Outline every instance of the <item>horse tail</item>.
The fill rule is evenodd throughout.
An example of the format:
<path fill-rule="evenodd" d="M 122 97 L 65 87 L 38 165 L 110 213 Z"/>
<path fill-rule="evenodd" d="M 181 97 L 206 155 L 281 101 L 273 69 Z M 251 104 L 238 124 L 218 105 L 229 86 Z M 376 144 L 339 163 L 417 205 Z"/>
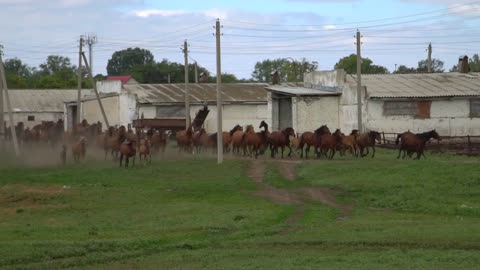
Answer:
<path fill-rule="evenodd" d="M 396 139 L 395 144 L 398 145 L 400 141 L 401 137 L 401 134 L 398 134 Z"/>

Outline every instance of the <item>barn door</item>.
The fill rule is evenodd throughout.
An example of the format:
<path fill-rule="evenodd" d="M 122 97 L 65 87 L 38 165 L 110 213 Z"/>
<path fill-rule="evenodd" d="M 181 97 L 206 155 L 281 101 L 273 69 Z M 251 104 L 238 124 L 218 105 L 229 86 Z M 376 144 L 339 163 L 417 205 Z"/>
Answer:
<path fill-rule="evenodd" d="M 282 130 L 288 127 L 292 127 L 292 101 L 291 97 L 283 96 L 285 97 L 280 98 L 279 101 L 279 129 Z"/>

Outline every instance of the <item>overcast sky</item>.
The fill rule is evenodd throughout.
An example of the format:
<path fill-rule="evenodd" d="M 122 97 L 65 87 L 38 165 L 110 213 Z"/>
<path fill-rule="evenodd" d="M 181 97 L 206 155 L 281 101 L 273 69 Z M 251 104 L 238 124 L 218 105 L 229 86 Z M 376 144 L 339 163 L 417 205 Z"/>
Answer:
<path fill-rule="evenodd" d="M 84 33 L 96 33 L 99 42 L 94 47 L 94 72 L 106 74 L 106 64 L 114 51 L 137 46 L 151 50 L 158 61 L 167 57 L 170 61 L 183 62 L 183 55 L 180 48 L 185 38 L 189 40 L 191 58 L 215 74 L 215 41 L 213 25 L 218 17 L 222 24 L 222 71 L 232 73 L 241 78 L 249 78 L 256 62 L 268 58 L 289 57 L 296 60 L 304 57 L 312 61 L 317 61 L 321 70 L 332 69 L 339 58 L 355 52 L 354 35 L 358 27 L 363 36 L 362 42 L 363 56 L 372 59 L 375 64 L 385 65 L 392 72 L 397 65 L 416 66 L 418 61 L 426 58 L 428 42 L 433 42 L 433 57 L 446 61 L 446 70 L 456 64 L 459 55 L 478 53 L 477 45 L 480 41 L 480 1 L 422 0 L 255 0 L 234 1 L 230 0 L 211 0 L 205 1 L 189 0 L 177 1 L 167 0 L 0 0 L 0 44 L 4 44 L 5 58 L 17 57 L 33 66 L 39 66 L 51 53 L 70 57 L 75 65 L 78 61 L 77 56 L 79 36 Z"/>

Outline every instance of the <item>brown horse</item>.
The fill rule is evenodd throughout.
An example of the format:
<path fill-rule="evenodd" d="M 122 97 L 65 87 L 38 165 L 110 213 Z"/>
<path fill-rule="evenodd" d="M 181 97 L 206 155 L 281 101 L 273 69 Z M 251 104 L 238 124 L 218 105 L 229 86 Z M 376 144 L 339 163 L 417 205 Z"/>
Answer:
<path fill-rule="evenodd" d="M 345 136 L 342 132 L 341 137 L 341 144 L 340 142 L 341 148 L 341 154 L 344 155 L 346 150 L 349 150 L 353 156 L 357 156 L 357 142 L 356 142 L 358 134 L 358 130 L 352 130 L 351 134 L 347 136 Z"/>
<path fill-rule="evenodd" d="M 202 147 L 206 147 L 208 142 L 208 134 L 207 134 L 205 129 L 203 128 L 193 134 L 192 141 L 196 153 L 200 153 L 202 148 Z"/>
<path fill-rule="evenodd" d="M 129 164 L 129 159 L 133 157 L 133 166 L 135 166 L 135 158 L 137 150 L 136 144 L 136 140 L 127 140 L 120 145 L 120 168 L 122 165 L 123 159 L 125 156 L 125 167 L 127 168 Z"/>
<path fill-rule="evenodd" d="M 264 144 L 264 140 L 262 140 L 262 132 L 257 133 L 252 125 L 248 125 L 246 131 L 243 136 L 244 155 L 248 155 L 252 156 L 254 154 L 256 159 L 257 158 L 261 151 Z"/>
<path fill-rule="evenodd" d="M 369 148 L 371 147 L 373 151 L 372 155 L 372 159 L 375 155 L 375 145 L 376 141 L 381 142 L 381 135 L 379 132 L 373 131 L 369 131 L 368 133 L 358 134 L 356 140 L 360 156 L 363 157 L 367 156 L 369 153 Z M 364 150 L 365 148 L 367 152 L 364 155 Z"/>
<path fill-rule="evenodd" d="M 191 125 L 186 129 L 188 130 L 183 130 L 176 133 L 176 137 L 178 149 L 178 152 L 184 151 L 187 152 L 192 153 L 193 147 L 192 149 L 192 144 L 193 130 Z"/>
<path fill-rule="evenodd" d="M 75 162 L 78 162 L 84 159 L 86 154 L 86 138 L 82 136 L 83 137 L 80 137 L 78 141 L 73 145 L 72 150 L 72 155 Z"/>
<path fill-rule="evenodd" d="M 164 153 L 166 148 L 167 143 L 169 134 L 165 131 L 156 131 L 152 129 L 150 129 L 147 133 L 147 138 L 149 138 L 150 139 L 153 150 L 157 153 L 161 150 L 162 153 Z"/>
<path fill-rule="evenodd" d="M 341 141 L 341 132 L 338 128 L 333 134 L 325 134 L 321 136 L 320 143 L 320 150 L 321 151 L 317 152 L 317 157 L 319 157 L 319 154 L 322 153 L 324 154 L 326 158 L 331 159 L 335 156 L 336 150 L 338 146 L 338 145 Z"/>
<path fill-rule="evenodd" d="M 275 154 L 278 153 L 278 148 L 281 148 L 281 155 L 283 159 L 284 157 L 284 151 L 285 147 L 288 147 L 289 149 L 288 157 L 290 157 L 292 152 L 292 149 L 290 145 L 290 136 L 295 137 L 295 132 L 293 128 L 289 127 L 281 131 L 276 131 L 271 133 L 268 137 L 268 142 L 270 146 L 271 156 L 273 158 L 275 158 Z"/>
<path fill-rule="evenodd" d="M 151 163 L 151 143 L 149 139 L 142 139 L 140 140 L 139 153 L 139 158 L 141 162 L 142 160 L 142 155 L 146 162 Z"/>
<path fill-rule="evenodd" d="M 243 142 L 243 137 L 244 133 L 243 129 L 240 125 L 236 125 L 229 133 L 226 137 L 225 133 L 223 137 L 224 139 L 228 137 L 230 137 L 228 139 L 230 142 L 232 149 L 232 153 L 235 154 L 240 154 L 240 149 L 244 147 Z"/>
<path fill-rule="evenodd" d="M 307 145 L 307 147 L 305 153 L 306 158 L 308 158 L 308 153 L 310 148 L 313 144 L 315 152 L 317 156 L 317 158 L 320 154 L 319 150 L 321 145 L 321 140 L 323 135 L 331 135 L 331 133 L 329 129 L 326 125 L 323 125 L 314 131 L 313 135 L 313 139 L 308 137 L 308 142 L 306 137 L 304 141 Z M 300 146 L 302 150 L 302 154 L 301 157 L 303 157 L 303 146 L 302 141 L 301 139 Z"/>
<path fill-rule="evenodd" d="M 428 132 L 415 134 L 408 131 L 398 135 L 396 141 L 397 146 L 401 139 L 401 144 L 399 148 L 399 153 L 396 159 L 398 159 L 403 151 L 404 153 L 402 158 L 405 159 L 407 153 L 410 157 L 412 153 L 416 153 L 417 155 L 416 159 L 420 159 L 422 155 L 426 158 L 424 152 L 425 147 L 427 142 L 432 138 L 439 140 L 442 140 L 436 131 L 437 130 L 433 130 Z"/>
<path fill-rule="evenodd" d="M 109 149 L 114 160 L 118 159 L 118 154 L 120 150 L 120 147 L 123 142 L 126 138 L 126 129 L 123 125 L 118 129 L 113 128 L 115 127 L 110 127 L 104 137 L 104 141 L 105 159 L 106 160 Z"/>

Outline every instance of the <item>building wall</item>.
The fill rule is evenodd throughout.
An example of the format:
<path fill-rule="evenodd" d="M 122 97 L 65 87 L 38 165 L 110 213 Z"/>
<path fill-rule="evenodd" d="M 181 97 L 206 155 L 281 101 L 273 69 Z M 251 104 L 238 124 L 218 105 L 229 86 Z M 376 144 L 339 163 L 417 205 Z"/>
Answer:
<path fill-rule="evenodd" d="M 122 82 L 120 81 L 108 81 L 104 80 L 106 81 L 98 81 L 97 84 L 97 91 L 100 93 L 108 94 L 111 93 L 115 93 L 120 94 L 122 89 Z"/>
<path fill-rule="evenodd" d="M 113 96 L 115 97 L 102 98 L 102 103 L 110 125 L 113 126 L 117 125 L 126 124 L 121 122 L 120 115 L 120 109 L 119 96 Z M 89 123 L 93 123 L 99 121 L 102 123 L 103 127 L 106 127 L 106 124 L 104 123 L 103 116 L 99 107 L 98 101 L 95 98 L 94 100 L 82 101 L 82 119 L 86 119 Z"/>
<path fill-rule="evenodd" d="M 369 100 L 368 105 L 367 128 L 371 130 L 379 130 L 390 133 L 400 133 L 409 130 L 415 133 L 425 132 L 434 129 L 442 136 L 455 136 L 480 135 L 480 118 L 470 118 L 470 105 L 468 99 L 455 99 L 451 100 L 433 100 L 431 105 L 430 118 L 424 119 L 419 119 L 412 116 L 385 116 L 383 112 L 384 100 Z"/>
<path fill-rule="evenodd" d="M 14 112 L 13 115 L 13 120 L 15 125 L 19 122 L 23 122 L 26 129 L 27 127 L 31 128 L 34 126 L 42 123 L 42 121 L 53 121 L 55 122 L 59 120 L 59 119 L 63 119 L 64 115 L 63 112 Z M 9 117 L 7 113 L 4 113 L 4 120 L 6 123 L 7 127 L 10 126 Z M 32 121 L 28 121 L 28 116 L 34 116 L 36 120 Z"/>
<path fill-rule="evenodd" d="M 308 131 L 312 131 L 318 128 L 322 125 L 327 125 L 332 131 L 340 127 L 339 108 L 339 97 L 298 97 L 294 99 L 295 106 L 293 106 L 294 110 L 293 114 L 294 122 L 294 128 L 296 132 L 301 133 Z"/>

